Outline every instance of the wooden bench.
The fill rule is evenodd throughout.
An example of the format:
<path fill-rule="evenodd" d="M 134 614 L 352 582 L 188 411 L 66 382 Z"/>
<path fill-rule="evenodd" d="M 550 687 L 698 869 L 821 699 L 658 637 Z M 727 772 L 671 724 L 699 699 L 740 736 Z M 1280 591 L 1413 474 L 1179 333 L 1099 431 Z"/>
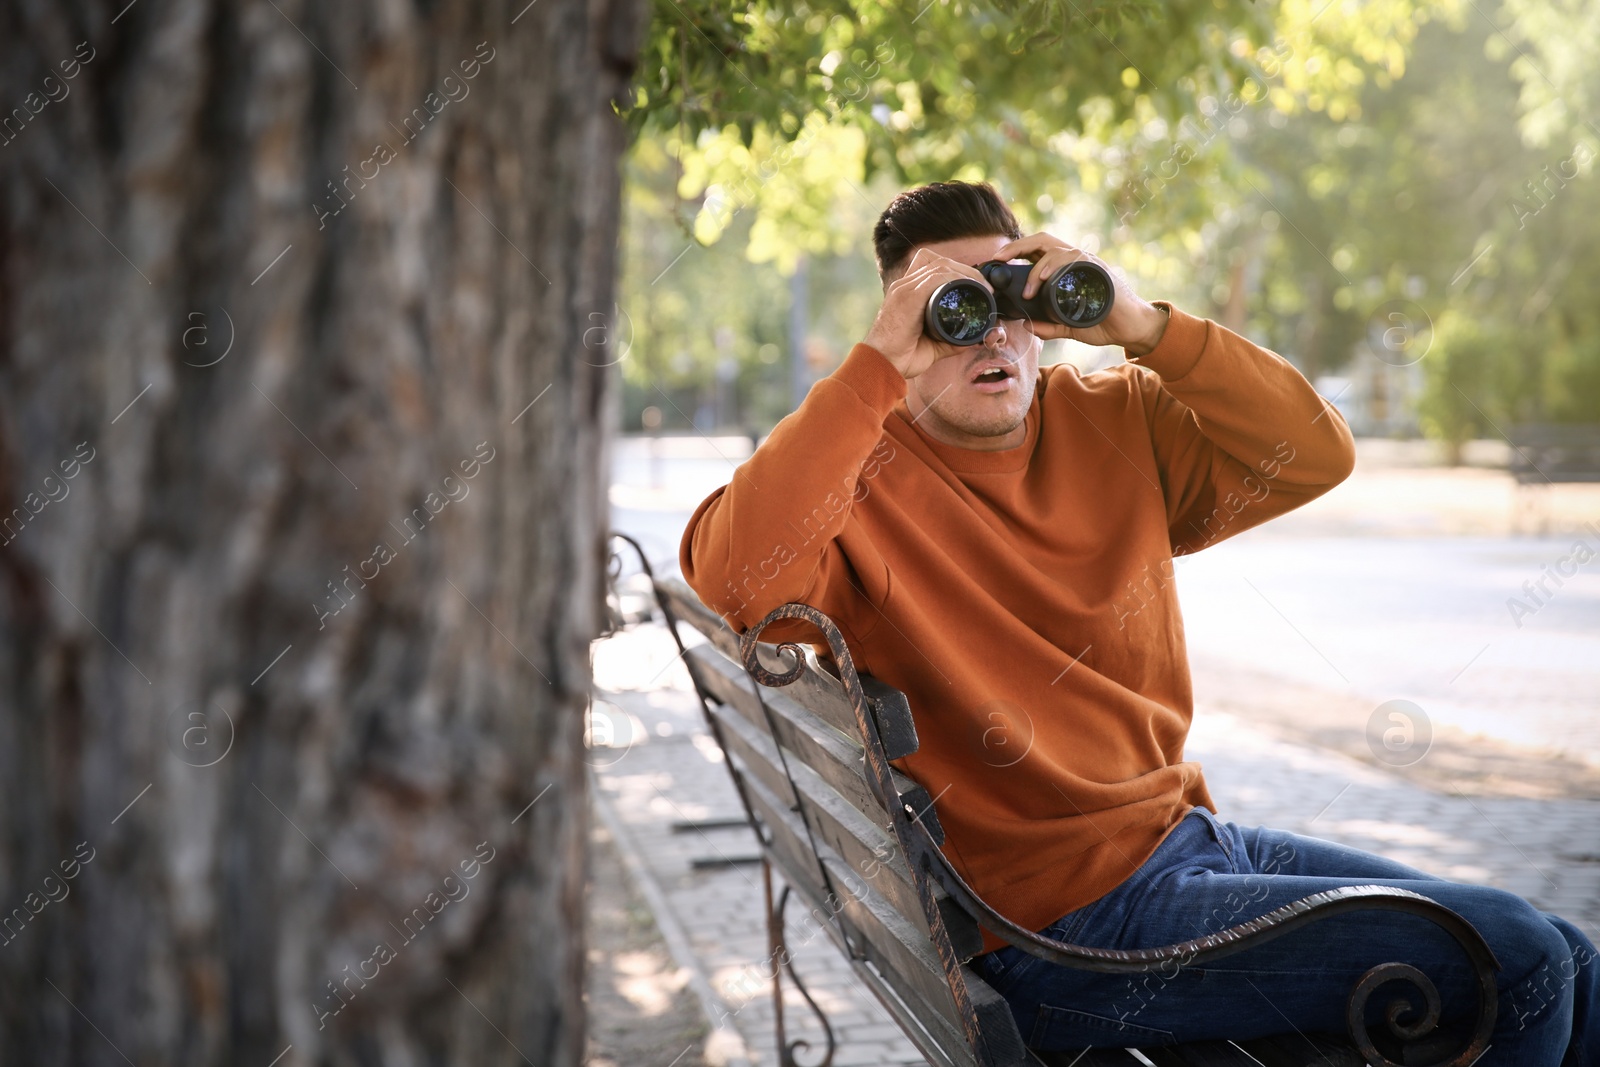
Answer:
<path fill-rule="evenodd" d="M 833 1031 L 794 971 L 785 942 L 784 909 L 792 890 L 817 917 L 858 975 L 930 1063 L 942 1067 L 1094 1067 L 1115 1064 L 1355 1067 L 1363 1063 L 1392 1067 L 1372 1037 L 1400 1056 L 1399 1044 L 1358 1027 L 1347 1041 L 1329 1034 L 1132 1049 L 1094 1049 L 1065 1054 L 1029 1050 L 1003 998 L 967 964 L 981 949 L 980 923 L 1026 951 L 1066 965 L 1117 974 L 1144 973 L 1207 961 L 1284 934 L 1327 915 L 1372 907 L 1407 911 L 1430 918 L 1455 936 L 1479 972 L 1479 1017 L 1472 1037 L 1446 1064 L 1465 1067 L 1482 1053 L 1496 1013 L 1495 959 L 1474 929 L 1448 909 L 1406 891 L 1367 886 L 1321 894 L 1197 942 L 1135 952 L 1089 949 L 1043 939 L 996 914 L 964 884 L 937 847 L 944 841 L 933 797 L 888 762 L 917 751 L 915 722 L 904 694 L 856 671 L 839 632 L 825 615 L 804 604 L 786 604 L 741 636 L 705 606 L 681 580 L 655 577 L 636 541 L 618 533 L 635 550 L 682 655 L 761 848 L 780 1067 L 793 1067 L 796 1042 L 786 1040 L 779 963 L 822 1022 L 828 1047 L 819 1067 L 833 1058 Z M 777 618 L 807 619 L 828 642 L 832 663 L 799 645 L 760 645 L 759 632 Z M 1421 975 L 1397 963 L 1374 968 L 1352 992 L 1346 1015 L 1359 1020 L 1374 989 L 1387 981 Z M 706 640 L 685 643 L 681 622 Z M 773 867 L 786 883 L 774 900 Z"/>
<path fill-rule="evenodd" d="M 1534 516 L 1533 525 L 1542 532 L 1548 531 L 1549 522 L 1548 488 L 1559 483 L 1600 482 L 1600 424 L 1522 424 L 1512 426 L 1507 436 L 1511 448 L 1508 468 L 1516 483 L 1517 504 L 1515 525 L 1521 529 L 1524 515 Z"/>

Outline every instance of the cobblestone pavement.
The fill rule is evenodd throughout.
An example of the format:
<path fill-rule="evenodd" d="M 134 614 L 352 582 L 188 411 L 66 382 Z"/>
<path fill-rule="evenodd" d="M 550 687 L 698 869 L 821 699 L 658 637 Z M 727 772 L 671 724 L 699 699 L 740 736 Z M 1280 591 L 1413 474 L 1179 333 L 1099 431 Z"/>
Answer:
<path fill-rule="evenodd" d="M 744 826 L 674 833 L 673 823 L 737 818 L 742 814 L 720 752 L 705 730 L 686 672 L 665 629 L 648 624 L 595 645 L 596 696 L 591 754 L 598 799 L 621 832 L 620 841 L 661 891 L 665 924 L 676 929 L 692 959 L 677 962 L 700 971 L 709 982 L 712 1020 L 721 1024 L 707 1063 L 774 1065 L 774 1045 L 760 866 L 746 861 L 757 854 L 755 838 Z M 1268 737 L 1246 721 L 1201 705 L 1187 753 L 1202 762 L 1222 816 L 1244 825 L 1263 823 L 1360 847 L 1447 877 L 1502 886 L 1576 922 L 1591 936 L 1600 936 L 1600 800 L 1515 800 L 1425 789 L 1338 753 Z M 824 935 L 791 946 L 796 967 L 834 1026 L 839 1046 L 833 1062 L 840 1066 L 923 1063 Z M 791 988 L 786 1011 L 790 1035 L 820 1042 L 820 1030 Z M 639 1067 L 668 1067 L 676 1048 Z"/>

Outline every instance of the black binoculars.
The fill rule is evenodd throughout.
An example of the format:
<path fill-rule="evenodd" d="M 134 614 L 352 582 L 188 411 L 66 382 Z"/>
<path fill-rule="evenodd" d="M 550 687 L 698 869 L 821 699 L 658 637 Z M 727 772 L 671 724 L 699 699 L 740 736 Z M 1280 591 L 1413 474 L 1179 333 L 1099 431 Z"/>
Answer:
<path fill-rule="evenodd" d="M 1103 321 L 1113 307 L 1114 283 L 1105 269 L 1090 261 L 1079 261 L 1058 269 L 1031 298 L 1024 299 L 1022 293 L 1033 264 L 1028 262 L 1011 263 L 991 260 L 976 267 L 989 286 L 965 277 L 941 283 L 930 296 L 925 315 L 925 331 L 936 339 L 959 347 L 979 344 L 998 319 L 1029 319 L 1054 322 L 1076 328 L 1089 328 Z"/>

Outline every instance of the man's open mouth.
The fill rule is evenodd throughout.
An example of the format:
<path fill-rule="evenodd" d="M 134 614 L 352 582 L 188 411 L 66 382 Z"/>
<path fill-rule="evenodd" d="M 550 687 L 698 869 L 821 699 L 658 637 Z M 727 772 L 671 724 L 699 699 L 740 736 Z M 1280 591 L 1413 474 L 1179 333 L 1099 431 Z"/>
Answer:
<path fill-rule="evenodd" d="M 980 385 L 999 385 L 1005 383 L 1016 376 L 1016 365 L 1006 362 L 996 362 L 990 361 L 974 369 L 969 380 L 971 384 Z"/>

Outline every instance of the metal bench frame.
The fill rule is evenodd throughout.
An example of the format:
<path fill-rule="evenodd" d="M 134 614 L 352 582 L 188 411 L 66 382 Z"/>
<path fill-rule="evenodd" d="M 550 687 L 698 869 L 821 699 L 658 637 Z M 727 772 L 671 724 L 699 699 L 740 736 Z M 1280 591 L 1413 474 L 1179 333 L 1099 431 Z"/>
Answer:
<path fill-rule="evenodd" d="M 1479 993 L 1475 1026 L 1466 1046 L 1434 1067 L 1469 1067 L 1485 1050 L 1497 1016 L 1496 958 L 1474 927 L 1455 912 L 1417 893 L 1381 886 L 1350 886 L 1310 896 L 1218 933 L 1161 948 L 1121 951 L 1073 945 L 1037 935 L 996 913 L 954 870 L 939 847 L 944 839 L 926 792 L 891 766 L 882 723 L 898 703 L 905 716 L 891 749 L 902 755 L 915 751 L 915 739 L 902 736 L 909 727 L 909 706 L 900 692 L 858 673 L 841 631 L 825 614 L 805 603 L 786 603 L 738 635 L 679 580 L 657 578 L 641 546 L 625 533 L 611 535 L 632 545 L 670 632 L 689 669 L 711 734 L 721 748 L 747 818 L 761 845 L 769 949 L 823 1025 L 827 1046 L 818 1067 L 827 1067 L 835 1050 L 832 1027 L 794 970 L 785 942 L 783 913 L 793 887 L 832 913 L 827 929 L 856 970 L 930 1062 L 945 1067 L 1067 1063 L 1065 1057 L 1026 1050 L 1005 1001 L 964 962 L 978 952 L 977 924 L 1022 951 L 1060 965 L 1110 974 L 1170 973 L 1243 951 L 1331 916 L 1356 911 L 1386 910 L 1415 914 L 1436 924 L 1458 943 L 1474 968 Z M 946 981 L 965 1048 L 951 1048 L 955 1040 L 895 992 L 844 918 L 847 903 L 816 840 L 816 813 L 806 811 L 805 791 L 795 779 L 790 748 L 763 692 L 819 678 L 800 643 L 780 642 L 775 656 L 792 664 L 784 671 L 762 663 L 761 632 L 782 619 L 803 619 L 825 638 L 833 662 L 817 660 L 843 687 L 861 747 L 865 783 L 889 819 L 887 828 L 906 863 L 927 928 L 927 937 Z M 705 675 L 710 661 L 691 652 L 678 630 L 681 613 L 729 658 L 734 650 L 753 688 L 803 829 L 797 832 L 769 800 L 753 803 L 751 786 L 734 757 L 749 750 L 731 742 L 713 704 L 722 705 L 730 694 Z M 1411 965 L 1393 962 L 1376 965 L 1357 981 L 1346 1000 L 1348 1041 L 1373 1067 L 1400 1067 L 1377 1049 L 1364 1023 L 1369 1000 L 1380 986 L 1399 980 L 1419 990 L 1424 1006 L 1419 1013 L 1407 999 L 1392 1000 L 1384 1017 L 1395 1040 L 1413 1042 L 1437 1030 L 1441 1001 L 1432 980 Z M 796 1067 L 795 1051 L 808 1043 L 786 1040 L 780 967 L 771 967 L 780 1067 Z M 1169 1053 L 1198 1045 L 1143 1049 L 1144 1062 L 1183 1063 L 1262 1062 L 1249 1055 L 1187 1058 Z M 788 883 L 774 899 L 770 869 L 776 863 Z M 620 573 L 621 558 L 614 551 L 610 571 L 613 582 Z M 1111 1062 L 1092 1053 L 1079 1064 Z M 1421 1017 L 1401 1023 L 1407 1012 Z"/>

